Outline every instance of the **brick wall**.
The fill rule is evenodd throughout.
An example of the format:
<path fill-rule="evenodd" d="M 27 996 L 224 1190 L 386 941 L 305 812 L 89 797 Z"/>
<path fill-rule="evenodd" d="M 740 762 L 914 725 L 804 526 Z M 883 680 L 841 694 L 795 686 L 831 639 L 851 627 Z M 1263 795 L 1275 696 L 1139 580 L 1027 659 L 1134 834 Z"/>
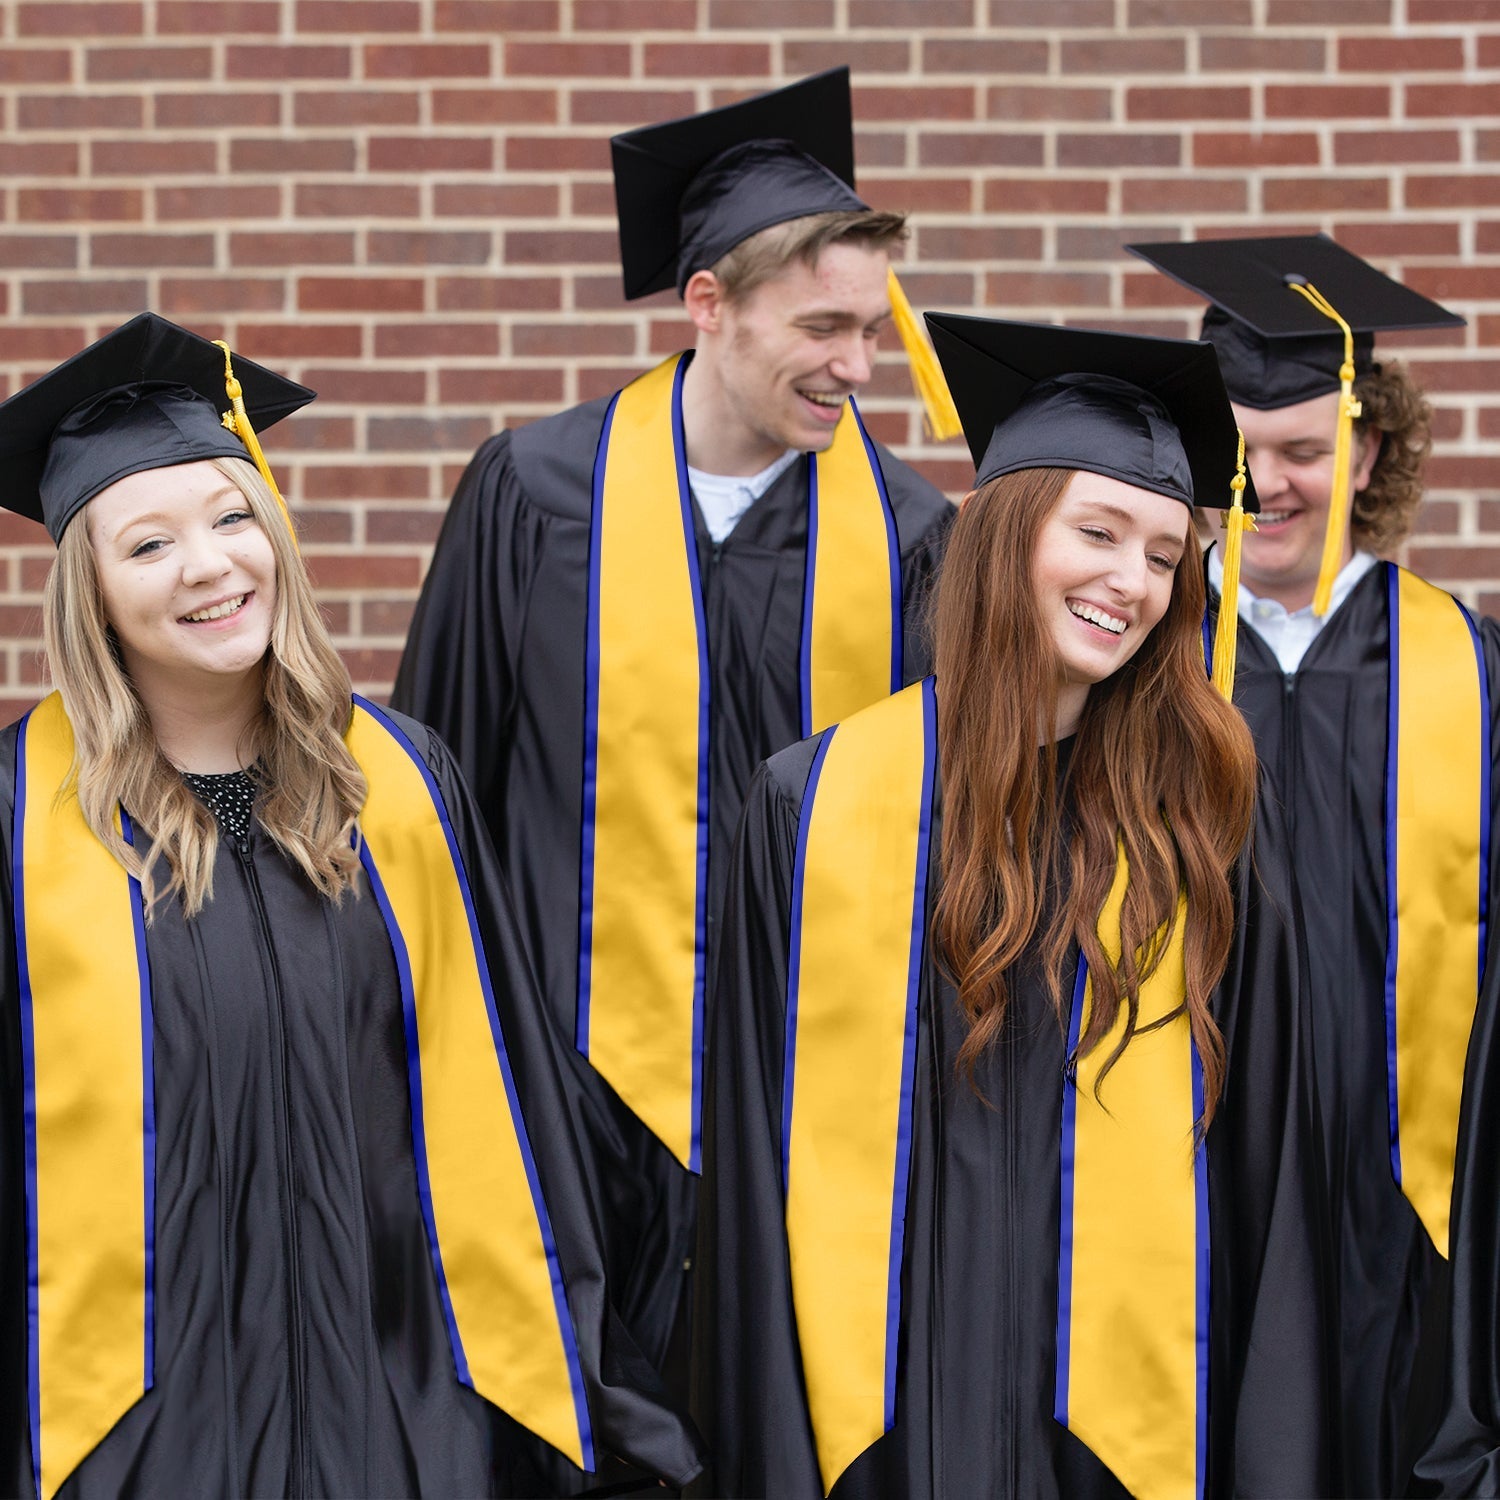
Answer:
<path fill-rule="evenodd" d="M 916 304 L 1186 335 L 1195 324 L 1193 301 L 1118 249 L 1127 239 L 1324 230 L 1470 318 L 1465 333 L 1400 345 L 1437 401 L 1440 446 L 1413 564 L 1485 607 L 1500 608 L 1500 289 L 1500 0 L 0 0 L 0 395 L 144 307 L 154 308 L 320 389 L 319 404 L 273 431 L 267 445 L 303 526 L 307 554 L 357 681 L 377 693 L 388 686 L 444 503 L 469 452 L 488 432 L 613 388 L 685 338 L 672 298 L 620 301 L 606 139 L 613 131 L 728 100 L 842 61 L 854 68 L 861 189 L 872 202 L 916 215 L 908 284 Z M 10 717 L 38 694 L 38 597 L 51 549 L 39 526 L 0 518 L 0 717 Z M 889 356 L 866 403 L 876 433 L 956 492 L 970 475 L 961 445 L 927 446 L 899 365 Z"/>

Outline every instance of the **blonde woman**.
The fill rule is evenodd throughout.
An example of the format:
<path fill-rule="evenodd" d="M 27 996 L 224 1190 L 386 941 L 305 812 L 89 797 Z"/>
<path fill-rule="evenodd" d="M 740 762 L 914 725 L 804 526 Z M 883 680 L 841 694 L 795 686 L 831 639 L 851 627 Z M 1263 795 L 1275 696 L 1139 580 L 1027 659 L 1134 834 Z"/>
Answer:
<path fill-rule="evenodd" d="M 145 313 L 0 406 L 7 507 L 44 520 L 59 547 L 43 607 L 54 693 L 0 739 L 0 813 L 8 951 L 0 997 L 0 1487 L 21 1495 L 224 1494 L 530 1494 L 575 1487 L 608 1451 L 680 1481 L 696 1468 L 690 1438 L 648 1392 L 599 1370 L 608 1314 L 596 1230 L 571 1128 L 578 1082 L 534 999 L 489 847 L 446 749 L 423 726 L 352 696 L 252 430 L 297 408 L 312 394 Z"/>

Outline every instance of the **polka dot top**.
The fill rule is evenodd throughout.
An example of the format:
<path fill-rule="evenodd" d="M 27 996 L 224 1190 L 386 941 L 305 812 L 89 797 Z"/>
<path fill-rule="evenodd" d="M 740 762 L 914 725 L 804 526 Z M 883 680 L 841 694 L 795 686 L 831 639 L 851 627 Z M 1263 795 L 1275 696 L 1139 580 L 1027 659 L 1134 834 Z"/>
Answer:
<path fill-rule="evenodd" d="M 238 770 L 226 773 L 181 773 L 186 784 L 214 814 L 222 832 L 237 840 L 244 840 L 248 835 L 256 784 L 248 771 Z"/>

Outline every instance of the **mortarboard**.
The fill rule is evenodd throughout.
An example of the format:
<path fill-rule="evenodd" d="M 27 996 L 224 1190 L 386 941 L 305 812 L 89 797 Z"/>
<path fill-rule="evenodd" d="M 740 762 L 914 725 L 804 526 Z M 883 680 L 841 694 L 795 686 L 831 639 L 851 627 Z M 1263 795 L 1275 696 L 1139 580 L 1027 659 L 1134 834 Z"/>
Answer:
<path fill-rule="evenodd" d="M 136 316 L 0 404 L 0 459 L 9 475 L 1 504 L 14 512 L 43 522 L 56 542 L 82 506 L 114 481 L 144 470 L 217 457 L 251 458 L 276 493 L 253 429 L 271 425 L 313 400 L 316 393 L 248 360 L 237 360 L 231 370 L 229 350 L 150 312 Z"/>

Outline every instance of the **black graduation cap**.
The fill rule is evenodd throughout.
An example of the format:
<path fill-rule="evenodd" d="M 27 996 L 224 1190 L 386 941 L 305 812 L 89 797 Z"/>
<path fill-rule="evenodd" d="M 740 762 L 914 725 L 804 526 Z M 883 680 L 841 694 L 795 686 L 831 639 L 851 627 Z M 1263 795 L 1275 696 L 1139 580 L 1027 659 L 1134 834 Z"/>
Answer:
<path fill-rule="evenodd" d="M 1129 245 L 1125 247 L 1213 304 L 1205 314 L 1202 333 L 1218 350 L 1226 386 L 1234 402 L 1260 410 L 1276 409 L 1339 390 L 1344 346 L 1342 330 L 1292 287 L 1299 283 L 1313 286 L 1353 330 L 1356 374 L 1370 370 L 1376 332 L 1465 326 L 1462 318 L 1384 274 L 1325 235 L 1318 235 Z"/>
<path fill-rule="evenodd" d="M 1009 472 L 1036 467 L 1081 468 L 1191 504 L 1228 508 L 1238 452 L 1238 432 L 1211 344 L 928 312 L 927 322 L 977 467 L 976 487 Z M 1259 506 L 1247 476 L 1242 505 L 1253 514 Z"/>
<path fill-rule="evenodd" d="M 743 240 L 772 225 L 813 214 L 868 208 L 854 191 L 854 154 L 849 69 L 842 66 L 730 106 L 617 135 L 611 141 L 625 296 L 633 300 L 675 284 L 680 293 L 693 272 L 710 267 Z"/>
<path fill-rule="evenodd" d="M 44 522 L 55 542 L 82 506 L 110 484 L 135 472 L 216 457 L 251 457 L 240 437 L 223 425 L 222 414 L 228 410 L 224 351 L 213 343 L 153 313 L 141 313 L 0 404 L 0 468 L 6 477 L 0 503 L 14 512 Z M 253 428 L 262 430 L 313 400 L 315 392 L 236 355 L 234 369 Z"/>

